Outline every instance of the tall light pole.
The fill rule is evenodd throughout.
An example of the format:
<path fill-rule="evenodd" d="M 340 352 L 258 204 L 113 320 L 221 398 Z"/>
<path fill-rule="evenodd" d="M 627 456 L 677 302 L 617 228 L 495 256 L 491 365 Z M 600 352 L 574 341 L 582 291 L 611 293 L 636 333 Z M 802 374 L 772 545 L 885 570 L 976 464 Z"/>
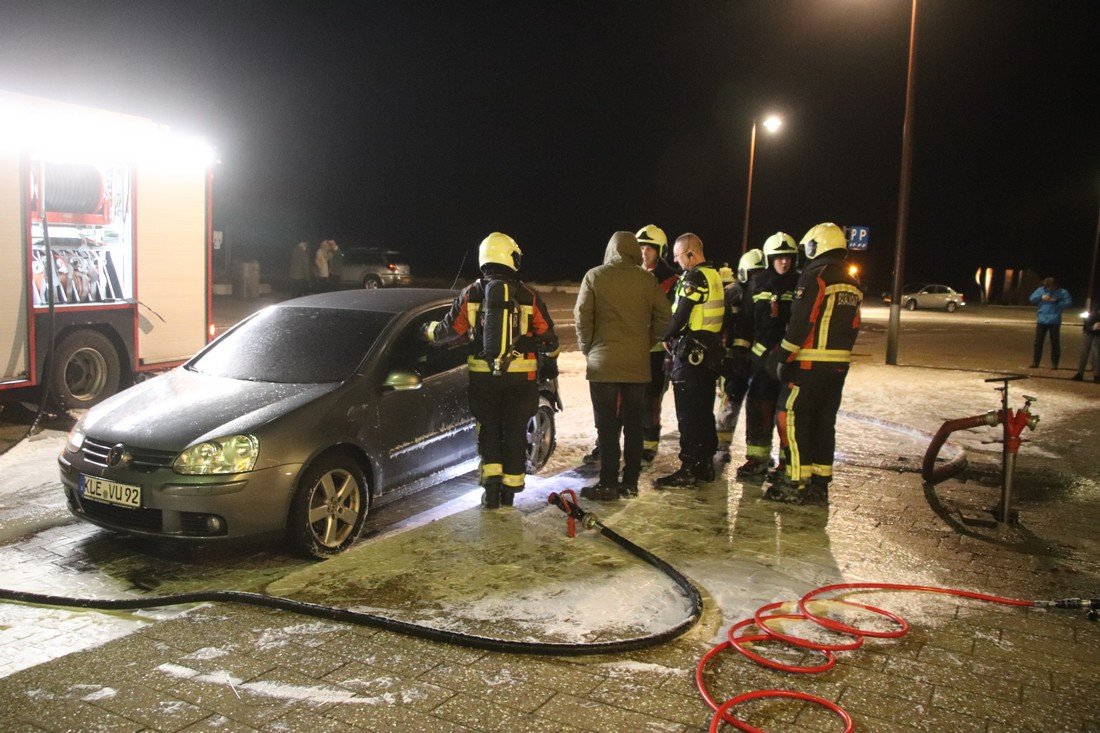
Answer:
<path fill-rule="evenodd" d="M 750 142 L 750 154 L 748 172 L 748 179 L 741 249 L 743 255 L 747 250 L 753 177 L 757 126 L 756 120 L 754 120 L 751 131 Z M 764 128 L 770 133 L 775 133 L 782 124 L 782 120 L 778 116 L 771 115 L 763 121 Z"/>
<path fill-rule="evenodd" d="M 896 365 L 898 357 L 898 340 L 900 328 L 901 297 L 903 285 L 905 248 L 906 244 L 911 172 L 914 82 L 916 66 L 915 45 L 916 38 L 917 0 L 912 0 L 907 75 L 905 111 L 904 115 L 902 145 L 902 156 L 899 191 L 896 246 L 887 339 L 886 365 Z"/>

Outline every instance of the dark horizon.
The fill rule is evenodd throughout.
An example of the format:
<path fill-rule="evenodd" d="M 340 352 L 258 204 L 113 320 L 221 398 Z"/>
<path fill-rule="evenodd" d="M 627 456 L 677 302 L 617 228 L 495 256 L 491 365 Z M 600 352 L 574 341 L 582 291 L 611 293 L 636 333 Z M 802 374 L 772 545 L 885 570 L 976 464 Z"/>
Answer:
<path fill-rule="evenodd" d="M 213 218 L 239 252 L 255 253 L 273 277 L 298 239 L 400 248 L 420 271 L 450 277 L 485 234 L 498 229 L 514 236 L 525 251 L 525 275 L 540 280 L 577 279 L 600 259 L 611 232 L 656 223 L 672 237 L 689 230 L 703 237 L 710 260 L 732 262 L 739 255 L 752 119 L 773 112 L 785 119 L 778 136 L 758 135 L 749 240 L 754 247 L 779 228 L 798 238 L 820 220 L 872 228 L 870 251 L 860 257 L 866 283 L 875 290 L 889 281 L 894 251 L 910 0 L 791 0 L 779 2 L 444 3 L 440 2 L 286 4 L 270 8 L 248 3 L 6 3 L 0 14 L 0 88 L 145 116 L 207 137 L 219 150 Z M 1098 217 L 1098 125 L 1085 111 L 1096 108 L 1100 4 L 1083 0 L 1063 2 L 921 0 L 919 7 L 912 190 L 905 280 L 942 282 L 972 293 L 978 266 L 1025 268 L 1060 279 L 1080 303 L 1087 281 Z"/>

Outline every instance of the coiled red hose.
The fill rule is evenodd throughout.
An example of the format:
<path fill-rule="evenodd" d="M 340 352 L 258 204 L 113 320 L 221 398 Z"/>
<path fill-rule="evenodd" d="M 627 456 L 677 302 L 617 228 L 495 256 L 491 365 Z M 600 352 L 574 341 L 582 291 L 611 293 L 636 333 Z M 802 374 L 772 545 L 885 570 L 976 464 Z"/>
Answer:
<path fill-rule="evenodd" d="M 839 591 L 894 591 L 935 593 L 1012 606 L 1031 607 L 1037 605 L 1035 601 L 1010 598 L 970 591 L 938 587 L 887 583 L 840 583 L 820 587 L 809 592 L 797 601 L 798 613 L 768 613 L 781 608 L 790 602 L 770 603 L 758 609 L 752 617 L 732 625 L 727 632 L 727 640 L 710 649 L 698 662 L 695 677 L 697 688 L 707 704 L 714 710 L 709 729 L 712 733 L 716 733 L 723 722 L 747 733 L 767 733 L 731 715 L 730 710 L 743 703 L 764 698 L 789 698 L 818 705 L 837 715 L 845 724 L 844 733 L 853 731 L 853 722 L 849 714 L 837 703 L 815 695 L 794 690 L 772 689 L 751 691 L 718 703 L 708 691 L 704 679 L 707 664 L 722 651 L 733 648 L 755 662 L 771 669 L 792 673 L 811 674 L 827 671 L 835 665 L 834 652 L 855 650 L 862 645 L 866 637 L 881 638 L 899 638 L 908 632 L 910 626 L 903 618 L 881 608 L 845 600 L 834 600 L 830 602 L 851 606 L 889 619 L 897 628 L 883 631 L 859 628 L 809 611 L 809 605 L 824 595 Z M 757 654 L 745 645 L 766 641 L 781 642 L 823 653 L 825 660 L 818 665 L 804 666 L 784 664 Z M 851 642 L 827 644 L 780 632 L 768 626 L 768 622 L 781 619 L 808 621 L 835 633 L 852 637 Z M 739 631 L 753 625 L 759 633 L 738 635 Z"/>

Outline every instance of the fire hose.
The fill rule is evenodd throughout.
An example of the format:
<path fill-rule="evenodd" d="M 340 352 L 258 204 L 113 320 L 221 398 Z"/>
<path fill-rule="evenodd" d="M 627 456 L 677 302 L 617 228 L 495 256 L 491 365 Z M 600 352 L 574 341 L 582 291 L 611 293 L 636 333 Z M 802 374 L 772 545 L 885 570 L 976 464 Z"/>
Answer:
<path fill-rule="evenodd" d="M 756 700 L 772 698 L 788 698 L 817 705 L 835 714 L 845 724 L 844 733 L 855 730 L 851 716 L 837 703 L 819 696 L 795 690 L 775 689 L 756 690 L 734 696 L 720 703 L 711 695 L 705 681 L 706 665 L 723 651 L 732 648 L 753 661 L 770 669 L 795 674 L 813 674 L 830 670 L 836 663 L 835 652 L 859 649 L 867 638 L 899 638 L 909 632 L 909 625 L 903 618 L 887 610 L 849 600 L 823 599 L 818 597 L 837 592 L 896 591 L 932 593 L 1019 607 L 1074 609 L 1089 609 L 1088 618 L 1095 622 L 1100 616 L 1100 599 L 1069 598 L 1056 600 L 1026 600 L 940 587 L 883 583 L 840 583 L 820 587 L 807 593 L 797 601 L 777 602 L 760 607 L 752 617 L 735 623 L 727 630 L 727 640 L 715 646 L 700 659 L 695 672 L 696 685 L 705 702 L 714 712 L 708 730 L 715 733 L 723 722 L 747 733 L 766 733 L 762 730 L 734 716 L 729 711 L 738 706 Z M 817 665 L 804 666 L 781 663 L 758 654 L 747 645 L 766 642 L 778 642 L 821 653 L 825 660 Z M 885 631 L 856 627 L 811 610 L 814 606 L 832 603 L 849 607 L 887 618 L 896 627 Z M 769 626 L 769 622 L 779 620 L 808 622 L 833 633 L 851 637 L 850 641 L 838 643 L 823 643 L 779 631 Z M 758 633 L 738 633 L 748 627 L 754 627 Z M 794 603 L 797 610 L 783 610 Z"/>
<path fill-rule="evenodd" d="M 536 655 L 577 656 L 621 653 L 654 647 L 676 638 L 694 626 L 702 615 L 702 598 L 697 588 L 681 573 L 662 559 L 603 525 L 594 513 L 587 512 L 579 506 L 572 491 L 549 494 L 548 502 L 566 511 L 572 525 L 575 519 L 587 528 L 598 529 L 599 533 L 639 559 L 670 577 L 682 591 L 690 606 L 690 612 L 682 621 L 668 629 L 647 635 L 612 641 L 587 643 L 533 642 L 494 638 L 442 629 L 383 616 L 259 593 L 229 590 L 208 590 L 141 598 L 110 599 L 96 598 L 80 598 L 34 593 L 0 588 L 0 600 L 39 605 L 98 610 L 133 610 L 175 605 L 211 602 L 226 602 L 278 609 L 312 617 L 373 627 L 444 643 L 499 652 Z"/>

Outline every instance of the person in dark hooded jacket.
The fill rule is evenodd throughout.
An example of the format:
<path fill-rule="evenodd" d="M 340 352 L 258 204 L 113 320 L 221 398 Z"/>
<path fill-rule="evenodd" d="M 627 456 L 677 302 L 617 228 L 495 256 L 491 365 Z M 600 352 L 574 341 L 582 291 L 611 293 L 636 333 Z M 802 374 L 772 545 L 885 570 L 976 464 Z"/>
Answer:
<path fill-rule="evenodd" d="M 656 278 L 642 267 L 641 249 L 634 234 L 621 230 L 613 234 L 607 246 L 603 264 L 588 271 L 583 279 L 574 311 L 578 344 L 587 361 L 586 376 L 589 382 L 600 450 L 600 478 L 598 484 L 582 489 L 581 497 L 598 500 L 615 500 L 621 494 L 636 495 L 642 459 L 645 386 L 651 381 L 650 350 L 658 341 L 670 318 L 669 303 Z M 622 454 L 624 464 L 621 485 L 619 479 L 620 433 L 624 440 Z"/>

